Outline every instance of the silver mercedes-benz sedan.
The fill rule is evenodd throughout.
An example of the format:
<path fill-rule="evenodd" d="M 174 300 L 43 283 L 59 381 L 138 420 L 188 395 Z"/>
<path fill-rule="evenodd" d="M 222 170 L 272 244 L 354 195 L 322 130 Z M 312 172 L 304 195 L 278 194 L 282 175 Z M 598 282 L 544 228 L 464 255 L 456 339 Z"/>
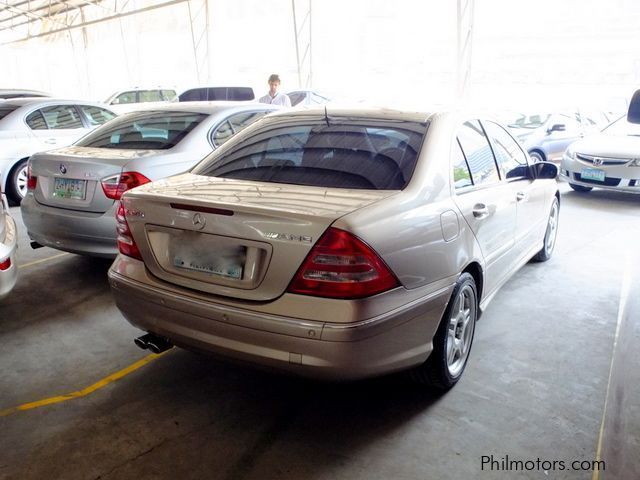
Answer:
<path fill-rule="evenodd" d="M 173 104 L 122 115 L 86 136 L 71 147 L 34 155 L 29 160 L 28 188 L 26 196 L 21 205 L 22 216 L 31 239 L 39 244 L 74 253 L 113 258 L 117 254 L 115 214 L 118 206 L 118 201 L 124 192 L 139 185 L 188 170 L 214 149 L 221 145 L 235 133 L 277 108 L 270 105 L 226 102 Z"/>
<path fill-rule="evenodd" d="M 7 200 L 5 195 L 0 192 L 0 299 L 4 298 L 11 291 L 15 284 L 17 279 L 16 251 L 17 249 L 17 231 L 15 222 L 9 214 L 9 209 Z"/>
<path fill-rule="evenodd" d="M 452 112 L 424 113 L 377 109 L 319 109 L 276 113 L 247 128 L 195 167 L 191 172 L 142 186 L 124 195 L 118 213 L 120 253 L 108 273 L 118 307 L 132 324 L 149 333 L 135 339 L 138 345 L 159 353 L 173 344 L 317 377 L 351 379 L 410 369 L 415 380 L 442 388 L 454 386 L 464 371 L 472 343 L 476 319 L 500 286 L 528 260 L 546 261 L 553 253 L 559 215 L 556 165 L 533 162 L 505 129 L 495 122 Z"/>

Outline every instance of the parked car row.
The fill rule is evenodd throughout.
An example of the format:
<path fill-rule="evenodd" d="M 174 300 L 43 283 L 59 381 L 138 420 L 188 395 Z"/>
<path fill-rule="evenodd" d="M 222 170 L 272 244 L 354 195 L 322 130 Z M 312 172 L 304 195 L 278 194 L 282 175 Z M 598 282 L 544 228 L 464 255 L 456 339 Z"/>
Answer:
<path fill-rule="evenodd" d="M 135 340 L 138 346 L 159 353 L 175 345 L 315 377 L 351 379 L 408 370 L 417 382 L 447 390 L 457 383 L 467 365 L 477 319 L 498 290 L 526 261 L 548 261 L 553 254 L 559 219 L 558 166 L 532 157 L 507 129 L 490 119 L 448 110 L 425 112 L 324 107 L 274 110 L 270 105 L 246 103 L 176 103 L 120 116 L 99 127 L 69 147 L 30 156 L 26 195 L 20 210 L 29 235 L 36 243 L 71 252 L 116 258 L 108 273 L 116 304 L 128 321 L 146 333 Z M 578 186 L 589 179 L 606 185 L 610 164 L 601 163 L 605 178 L 596 177 L 594 165 L 571 170 L 565 160 L 587 155 L 588 149 L 577 144 L 566 153 L 562 173 Z M 622 123 L 607 134 L 634 135 L 633 125 Z M 623 167 L 634 176 L 638 161 L 628 158 Z M 624 188 L 636 187 L 628 175 Z M 611 158 L 627 158 L 620 149 Z"/>
<path fill-rule="evenodd" d="M 559 211 L 555 164 L 534 163 L 504 128 L 492 121 L 445 111 L 420 113 L 378 109 L 347 110 L 319 108 L 274 111 L 274 106 L 246 103 L 175 103 L 119 116 L 90 132 L 71 146 L 32 155 L 28 163 L 27 192 L 20 209 L 31 240 L 61 250 L 97 256 L 117 256 L 109 274 L 117 304 L 127 319 L 147 332 L 135 342 L 158 353 L 174 344 L 321 377 L 358 378 L 409 369 L 417 381 L 447 389 L 457 383 L 467 363 L 477 318 L 497 289 L 529 259 L 547 260 L 553 252 Z"/>

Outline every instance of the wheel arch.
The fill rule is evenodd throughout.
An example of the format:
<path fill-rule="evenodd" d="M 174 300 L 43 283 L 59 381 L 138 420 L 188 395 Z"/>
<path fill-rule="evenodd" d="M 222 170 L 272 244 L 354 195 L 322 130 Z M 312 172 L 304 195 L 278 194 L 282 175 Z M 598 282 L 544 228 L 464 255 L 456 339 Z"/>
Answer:
<path fill-rule="evenodd" d="M 12 174 L 16 167 L 23 161 L 27 161 L 31 157 L 29 156 L 20 158 L 11 163 L 9 167 L 5 169 L 3 169 L 2 174 L 0 178 L 0 186 L 2 187 L 2 191 L 6 193 L 7 186 L 7 182 L 9 178 Z"/>
<path fill-rule="evenodd" d="M 469 264 L 465 268 L 461 273 L 469 273 L 474 279 L 476 285 L 477 295 L 478 308 L 480 304 L 483 292 L 483 271 L 482 267 L 479 263 L 474 261 Z M 480 308 L 478 311 L 479 314 L 478 317 L 480 316 Z"/>

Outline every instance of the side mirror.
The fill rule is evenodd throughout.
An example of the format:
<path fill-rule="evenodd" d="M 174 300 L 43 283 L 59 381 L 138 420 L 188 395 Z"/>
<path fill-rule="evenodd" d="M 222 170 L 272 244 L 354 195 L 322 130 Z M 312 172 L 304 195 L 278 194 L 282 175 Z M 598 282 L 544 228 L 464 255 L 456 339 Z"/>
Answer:
<path fill-rule="evenodd" d="M 548 129 L 548 133 L 551 133 L 555 131 L 566 131 L 566 125 L 564 124 L 555 124 Z"/>
<path fill-rule="evenodd" d="M 538 162 L 530 165 L 531 177 L 535 179 L 557 179 L 559 171 L 557 166 L 553 163 L 549 162 Z"/>
<path fill-rule="evenodd" d="M 629 105 L 627 116 L 628 122 L 636 124 L 640 124 L 640 90 L 637 90 L 634 94 Z"/>

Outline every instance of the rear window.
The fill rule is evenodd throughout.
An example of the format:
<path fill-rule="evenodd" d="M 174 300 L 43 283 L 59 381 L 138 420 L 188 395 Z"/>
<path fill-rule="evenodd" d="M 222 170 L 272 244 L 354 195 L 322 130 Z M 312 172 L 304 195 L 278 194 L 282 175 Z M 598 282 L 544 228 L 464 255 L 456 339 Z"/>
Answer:
<path fill-rule="evenodd" d="M 3 106 L 5 107 L 0 107 L 0 119 L 2 119 L 12 112 L 16 110 L 19 107 L 13 106 Z"/>
<path fill-rule="evenodd" d="M 101 148 L 128 149 L 154 149 L 162 150 L 174 147 L 192 130 L 208 116 L 204 114 L 182 112 L 140 112 L 117 118 L 92 132 L 77 143 L 78 146 Z"/>
<path fill-rule="evenodd" d="M 404 188 L 410 180 L 426 130 L 426 124 L 408 122 L 368 119 L 332 119 L 329 125 L 324 119 L 313 122 L 292 121 L 290 125 L 283 125 L 282 118 L 278 118 L 275 127 L 272 120 L 253 130 L 247 135 L 240 133 L 220 150 L 220 155 L 213 155 L 194 168 L 194 173 L 202 175 L 256 181 L 327 187 L 382 190 L 399 190 Z"/>
<path fill-rule="evenodd" d="M 179 102 L 192 101 L 247 101 L 254 100 L 255 96 L 252 88 L 248 87 L 203 87 L 201 88 L 196 88 L 183 92 L 179 97 Z"/>

